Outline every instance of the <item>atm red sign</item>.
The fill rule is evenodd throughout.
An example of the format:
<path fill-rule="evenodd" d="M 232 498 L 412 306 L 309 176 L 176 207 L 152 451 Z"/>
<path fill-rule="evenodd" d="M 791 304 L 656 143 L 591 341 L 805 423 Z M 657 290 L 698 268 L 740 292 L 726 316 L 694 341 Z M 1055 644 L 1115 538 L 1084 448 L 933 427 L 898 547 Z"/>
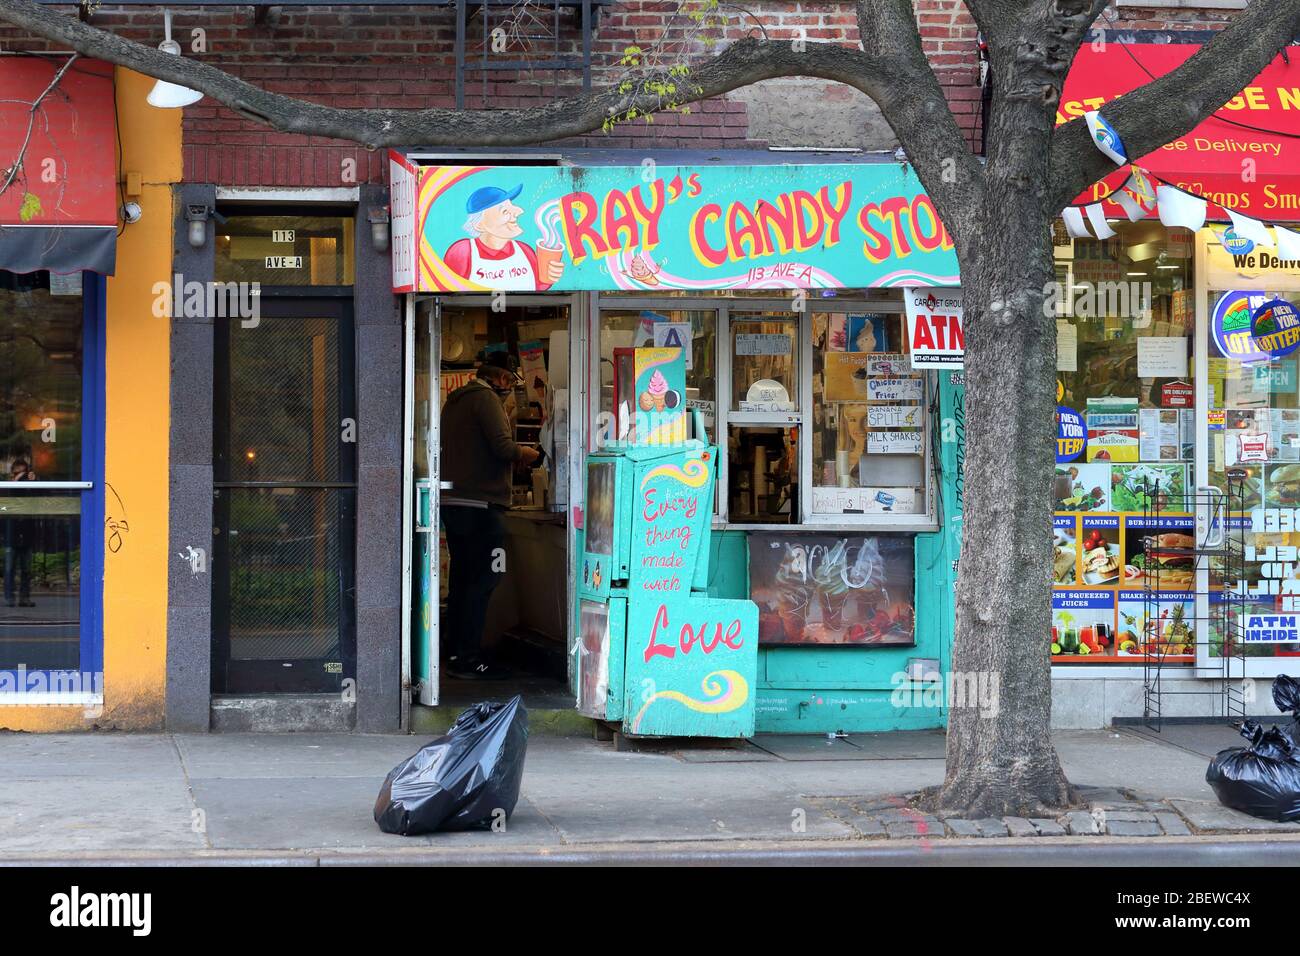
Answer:
<path fill-rule="evenodd" d="M 907 287 L 904 292 L 908 324 L 909 349 L 913 368 L 953 368 L 962 366 L 964 358 L 964 343 L 962 293 L 960 289 Z"/>

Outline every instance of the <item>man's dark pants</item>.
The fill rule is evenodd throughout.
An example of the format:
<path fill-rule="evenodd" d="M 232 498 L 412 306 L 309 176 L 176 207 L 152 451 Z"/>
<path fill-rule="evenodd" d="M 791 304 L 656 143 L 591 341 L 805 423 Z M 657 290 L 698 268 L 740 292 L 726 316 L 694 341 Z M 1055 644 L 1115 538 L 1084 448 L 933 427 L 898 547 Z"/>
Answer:
<path fill-rule="evenodd" d="M 441 508 L 442 526 L 446 535 L 450 561 L 447 625 L 441 642 L 446 656 L 458 657 L 460 663 L 477 658 L 480 653 L 487 609 L 491 595 L 503 576 L 505 563 L 504 552 L 505 533 L 501 515 L 504 510 L 496 505 L 483 508 L 445 505 Z"/>

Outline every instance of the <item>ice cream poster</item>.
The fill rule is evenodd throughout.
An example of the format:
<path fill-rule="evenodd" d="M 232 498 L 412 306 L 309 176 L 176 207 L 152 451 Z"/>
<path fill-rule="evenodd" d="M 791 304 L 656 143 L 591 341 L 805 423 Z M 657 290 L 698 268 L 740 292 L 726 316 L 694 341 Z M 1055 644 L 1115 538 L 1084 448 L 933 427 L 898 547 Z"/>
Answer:
<path fill-rule="evenodd" d="M 415 214 L 409 228 L 394 229 L 395 262 L 415 259 L 415 291 L 701 291 L 731 289 L 811 289 L 957 285 L 958 271 L 952 239 L 909 166 L 892 163 L 707 167 L 530 167 L 444 166 L 419 168 L 415 175 Z M 407 274 L 394 287 L 410 291 Z"/>
<path fill-rule="evenodd" d="M 664 445 L 684 443 L 687 434 L 684 349 L 678 348 L 637 348 L 634 357 L 634 370 L 636 405 L 635 412 L 635 431 L 637 444 Z"/>
<path fill-rule="evenodd" d="M 914 645 L 915 597 L 914 552 L 910 541 L 900 536 L 852 536 L 810 535 L 750 534 L 751 595 L 759 608 L 759 634 L 762 643 L 797 644 Z"/>

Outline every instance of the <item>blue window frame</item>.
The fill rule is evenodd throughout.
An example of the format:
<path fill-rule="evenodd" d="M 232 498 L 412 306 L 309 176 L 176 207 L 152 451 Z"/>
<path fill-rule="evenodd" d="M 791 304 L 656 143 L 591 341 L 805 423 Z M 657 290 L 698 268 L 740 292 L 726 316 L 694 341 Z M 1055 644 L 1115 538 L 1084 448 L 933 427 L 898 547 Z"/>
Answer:
<path fill-rule="evenodd" d="M 82 273 L 81 351 L 80 466 L 79 476 L 70 485 L 49 489 L 54 496 L 79 496 L 77 628 L 78 663 L 75 668 L 28 668 L 24 663 L 8 660 L 0 670 L 0 703 L 21 705 L 26 702 L 55 703 L 47 694 L 75 694 L 78 703 L 88 694 L 103 694 L 103 578 L 105 526 L 105 368 L 106 280 L 95 273 Z M 6 580 L 8 602 L 29 586 Z M 69 537 L 66 562 L 71 562 L 72 543 Z M 75 476 L 67 473 L 56 476 L 65 481 Z M 119 513 L 114 519 L 119 525 L 124 519 Z M 34 488 L 32 494 L 41 495 L 42 489 Z"/>

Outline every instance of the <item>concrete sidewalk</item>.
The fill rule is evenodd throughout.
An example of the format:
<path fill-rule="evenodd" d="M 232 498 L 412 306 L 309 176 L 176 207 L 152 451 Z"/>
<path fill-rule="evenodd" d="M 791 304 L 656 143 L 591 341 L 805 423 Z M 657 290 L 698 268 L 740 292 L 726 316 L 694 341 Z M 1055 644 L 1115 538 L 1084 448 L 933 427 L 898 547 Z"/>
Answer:
<path fill-rule="evenodd" d="M 938 784 L 943 776 L 943 736 L 915 731 L 827 740 L 823 737 L 765 737 L 737 746 L 684 745 L 664 752 L 618 752 L 607 742 L 536 736 L 530 742 L 521 800 L 504 833 L 476 832 L 405 838 L 382 834 L 372 820 L 372 805 L 386 772 L 425 742 L 420 737 L 335 734 L 65 735 L 0 734 L 0 860 L 176 860 L 218 856 L 289 861 L 411 859 L 414 852 L 467 859 L 531 854 L 560 855 L 598 848 L 677 846 L 788 849 L 793 855 L 872 842 L 866 816 L 890 812 L 887 797 Z M 1264 823 L 1220 807 L 1203 779 L 1209 755 L 1239 742 L 1230 727 L 1166 728 L 1160 739 L 1133 730 L 1060 732 L 1055 739 L 1070 780 L 1123 800 L 1135 792 L 1179 811 L 1191 834 L 1255 833 L 1286 841 L 1299 827 Z M 1114 805 L 1143 811 L 1141 802 Z M 945 835 L 942 823 L 927 836 Z"/>

